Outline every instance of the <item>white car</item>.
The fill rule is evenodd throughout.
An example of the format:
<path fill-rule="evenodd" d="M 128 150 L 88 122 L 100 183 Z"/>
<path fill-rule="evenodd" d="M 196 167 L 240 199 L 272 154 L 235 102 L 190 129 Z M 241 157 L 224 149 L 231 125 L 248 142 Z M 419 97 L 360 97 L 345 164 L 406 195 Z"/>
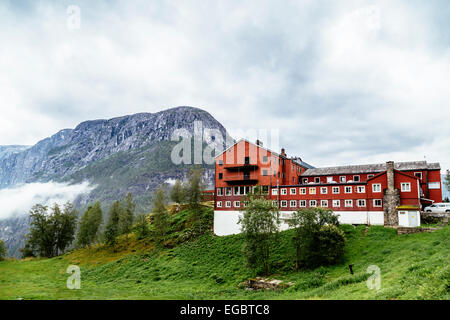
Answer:
<path fill-rule="evenodd" d="M 424 209 L 425 212 L 440 213 L 450 213 L 450 203 L 436 203 L 429 206 Z"/>

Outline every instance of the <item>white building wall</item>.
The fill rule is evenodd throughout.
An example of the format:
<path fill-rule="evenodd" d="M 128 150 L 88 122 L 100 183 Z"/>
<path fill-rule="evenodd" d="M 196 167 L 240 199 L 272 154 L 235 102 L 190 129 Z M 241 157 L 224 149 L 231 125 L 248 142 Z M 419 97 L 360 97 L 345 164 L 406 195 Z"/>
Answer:
<path fill-rule="evenodd" d="M 216 210 L 214 213 L 214 233 L 219 236 L 224 236 L 233 234 L 237 234 L 241 232 L 241 228 L 238 222 L 239 218 L 242 213 L 238 211 L 228 211 Z M 339 211 L 334 213 L 338 215 L 339 222 L 343 224 L 359 224 L 380 225 L 384 225 L 384 215 L 383 211 Z M 285 218 L 289 218 L 293 211 L 280 211 L 280 217 L 282 221 L 279 229 L 283 231 L 288 229 L 288 225 L 284 221 Z"/>

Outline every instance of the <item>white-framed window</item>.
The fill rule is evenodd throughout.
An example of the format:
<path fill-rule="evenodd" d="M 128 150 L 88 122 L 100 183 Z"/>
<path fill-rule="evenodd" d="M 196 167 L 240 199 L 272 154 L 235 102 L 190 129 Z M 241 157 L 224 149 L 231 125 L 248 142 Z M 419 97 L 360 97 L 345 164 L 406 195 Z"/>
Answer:
<path fill-rule="evenodd" d="M 366 207 L 366 200 L 364 199 L 360 199 L 358 200 L 357 201 L 357 206 L 360 207 Z"/>
<path fill-rule="evenodd" d="M 290 188 L 290 195 L 296 195 L 296 193 L 297 189 L 295 188 Z"/>
<path fill-rule="evenodd" d="M 297 201 L 295 200 L 290 200 L 290 207 L 297 207 Z"/>
<path fill-rule="evenodd" d="M 238 187 L 234 187 L 234 195 L 240 195 L 240 188 Z"/>
<path fill-rule="evenodd" d="M 309 202 L 309 206 L 312 207 L 316 207 L 317 205 L 317 201 L 315 200 L 310 200 Z"/>
<path fill-rule="evenodd" d="M 321 202 L 320 206 L 326 208 L 324 207 L 328 207 L 328 200 L 321 200 Z"/>
<path fill-rule="evenodd" d="M 217 196 L 223 196 L 223 188 L 217 188 Z"/>
<path fill-rule="evenodd" d="M 273 190 L 272 188 L 272 195 L 278 195 L 278 189 L 274 188 Z"/>
<path fill-rule="evenodd" d="M 360 176 L 358 175 L 354 175 L 353 178 L 354 183 L 355 182 L 359 182 L 360 180 Z"/>
<path fill-rule="evenodd" d="M 278 207 L 278 201 L 277 200 L 273 200 L 272 203 L 272 204 L 274 207 Z"/>
<path fill-rule="evenodd" d="M 357 186 L 357 193 L 365 193 L 366 191 L 365 186 Z"/>
<path fill-rule="evenodd" d="M 328 188 L 326 187 L 321 187 L 321 194 L 327 194 Z"/>
<path fill-rule="evenodd" d="M 217 201 L 216 204 L 217 207 L 220 208 L 222 207 L 222 201 Z"/>
<path fill-rule="evenodd" d="M 287 195 L 287 188 L 282 188 L 281 191 L 281 195 Z"/>
<path fill-rule="evenodd" d="M 283 200 L 279 203 L 281 203 L 281 207 L 284 207 L 282 208 L 287 207 L 287 200 Z"/>
<path fill-rule="evenodd" d="M 266 169 L 262 169 L 262 176 L 268 176 L 268 170 Z"/>
<path fill-rule="evenodd" d="M 333 200 L 332 203 L 333 207 L 340 207 L 340 200 Z"/>
<path fill-rule="evenodd" d="M 372 187 L 372 192 L 377 193 L 381 192 L 381 184 L 373 184 Z"/>
<path fill-rule="evenodd" d="M 373 206 L 376 207 L 382 207 L 382 200 L 380 199 L 374 199 L 373 202 Z"/>
<path fill-rule="evenodd" d="M 243 206 L 246 207 L 248 206 L 249 202 L 250 201 L 243 201 Z"/>
<path fill-rule="evenodd" d="M 440 183 L 438 182 L 429 182 L 428 184 L 428 188 L 431 189 L 440 189 L 441 187 Z"/>
<path fill-rule="evenodd" d="M 345 207 L 353 207 L 353 200 L 347 199 L 345 201 Z"/>
<path fill-rule="evenodd" d="M 236 208 L 240 208 L 240 201 L 234 201 L 234 207 Z"/>
<path fill-rule="evenodd" d="M 417 178 L 422 179 L 422 172 L 414 172 L 414 176 L 419 177 Z"/>
<path fill-rule="evenodd" d="M 226 201 L 225 203 L 225 207 L 230 208 L 231 208 L 231 201 Z"/>
<path fill-rule="evenodd" d="M 305 195 L 306 193 L 306 188 L 299 188 L 299 194 L 301 194 Z"/>
<path fill-rule="evenodd" d="M 352 186 L 345 186 L 344 192 L 347 193 L 352 193 Z"/>
<path fill-rule="evenodd" d="M 337 186 L 333 187 L 332 188 L 332 193 L 335 194 L 339 194 L 340 192 L 340 188 Z"/>
<path fill-rule="evenodd" d="M 310 187 L 309 190 L 309 194 L 316 194 L 316 188 L 314 187 Z"/>
<path fill-rule="evenodd" d="M 307 200 L 300 200 L 299 203 L 299 207 L 306 207 L 307 202 L 305 201 Z"/>
<path fill-rule="evenodd" d="M 232 194 L 232 188 L 230 187 L 226 187 L 225 192 L 226 196 L 231 196 Z"/>
<path fill-rule="evenodd" d="M 332 177 L 327 177 L 327 183 L 329 183 L 333 182 L 333 177 L 331 176 Z"/>
<path fill-rule="evenodd" d="M 346 176 L 340 176 L 339 180 L 341 183 L 345 183 L 346 181 Z"/>
<path fill-rule="evenodd" d="M 307 184 L 308 182 L 308 178 L 303 178 L 302 180 L 303 184 Z"/>
<path fill-rule="evenodd" d="M 404 192 L 410 192 L 411 190 L 411 183 L 407 182 L 409 183 L 401 183 L 401 191 Z"/>

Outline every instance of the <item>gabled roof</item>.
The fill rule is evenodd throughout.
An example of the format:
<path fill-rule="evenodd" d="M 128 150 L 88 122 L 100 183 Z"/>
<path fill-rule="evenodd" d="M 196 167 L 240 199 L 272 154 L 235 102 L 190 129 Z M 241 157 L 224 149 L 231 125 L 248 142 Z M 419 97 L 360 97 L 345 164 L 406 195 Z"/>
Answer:
<path fill-rule="evenodd" d="M 344 166 L 329 167 L 319 168 L 315 168 L 306 170 L 302 175 L 303 176 L 333 175 L 344 174 L 353 174 L 376 173 L 386 171 L 386 162 L 381 164 L 354 165 Z M 415 170 L 439 170 L 440 167 L 439 163 L 431 163 L 429 164 L 425 161 L 416 161 L 412 162 L 398 162 L 394 163 L 394 169 L 402 171 Z"/>

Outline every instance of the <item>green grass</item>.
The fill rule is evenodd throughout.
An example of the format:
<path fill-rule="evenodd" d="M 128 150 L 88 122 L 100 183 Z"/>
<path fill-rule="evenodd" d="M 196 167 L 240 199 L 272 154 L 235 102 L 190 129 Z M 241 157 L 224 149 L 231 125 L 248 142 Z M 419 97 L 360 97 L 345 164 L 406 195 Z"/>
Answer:
<path fill-rule="evenodd" d="M 395 230 L 382 227 L 370 227 L 364 237 L 363 232 L 364 226 L 355 227 L 343 224 L 342 228 L 348 240 L 346 256 L 342 264 L 310 270 L 294 271 L 294 252 L 290 240 L 293 234 L 289 231 L 282 232 L 272 258 L 272 277 L 294 283 L 291 287 L 277 291 L 247 291 L 239 285 L 254 275 L 245 267 L 242 252 L 243 238 L 239 235 L 223 237 L 205 235 L 194 241 L 184 243 L 171 249 L 156 250 L 152 243 L 132 239 L 130 249 L 113 253 L 110 249 L 100 246 L 90 251 L 83 249 L 53 259 L 9 260 L 0 262 L 0 299 L 218 299 L 449 299 L 450 275 L 449 259 L 450 247 L 449 242 L 450 226 L 431 233 L 397 235 Z M 81 266 L 81 290 L 70 290 L 66 288 L 66 281 L 69 275 L 64 272 L 71 263 Z M 368 290 L 366 282 L 370 275 L 366 271 L 369 265 L 377 265 L 381 270 L 381 290 Z M 349 274 L 348 263 L 353 265 L 354 275 Z"/>

